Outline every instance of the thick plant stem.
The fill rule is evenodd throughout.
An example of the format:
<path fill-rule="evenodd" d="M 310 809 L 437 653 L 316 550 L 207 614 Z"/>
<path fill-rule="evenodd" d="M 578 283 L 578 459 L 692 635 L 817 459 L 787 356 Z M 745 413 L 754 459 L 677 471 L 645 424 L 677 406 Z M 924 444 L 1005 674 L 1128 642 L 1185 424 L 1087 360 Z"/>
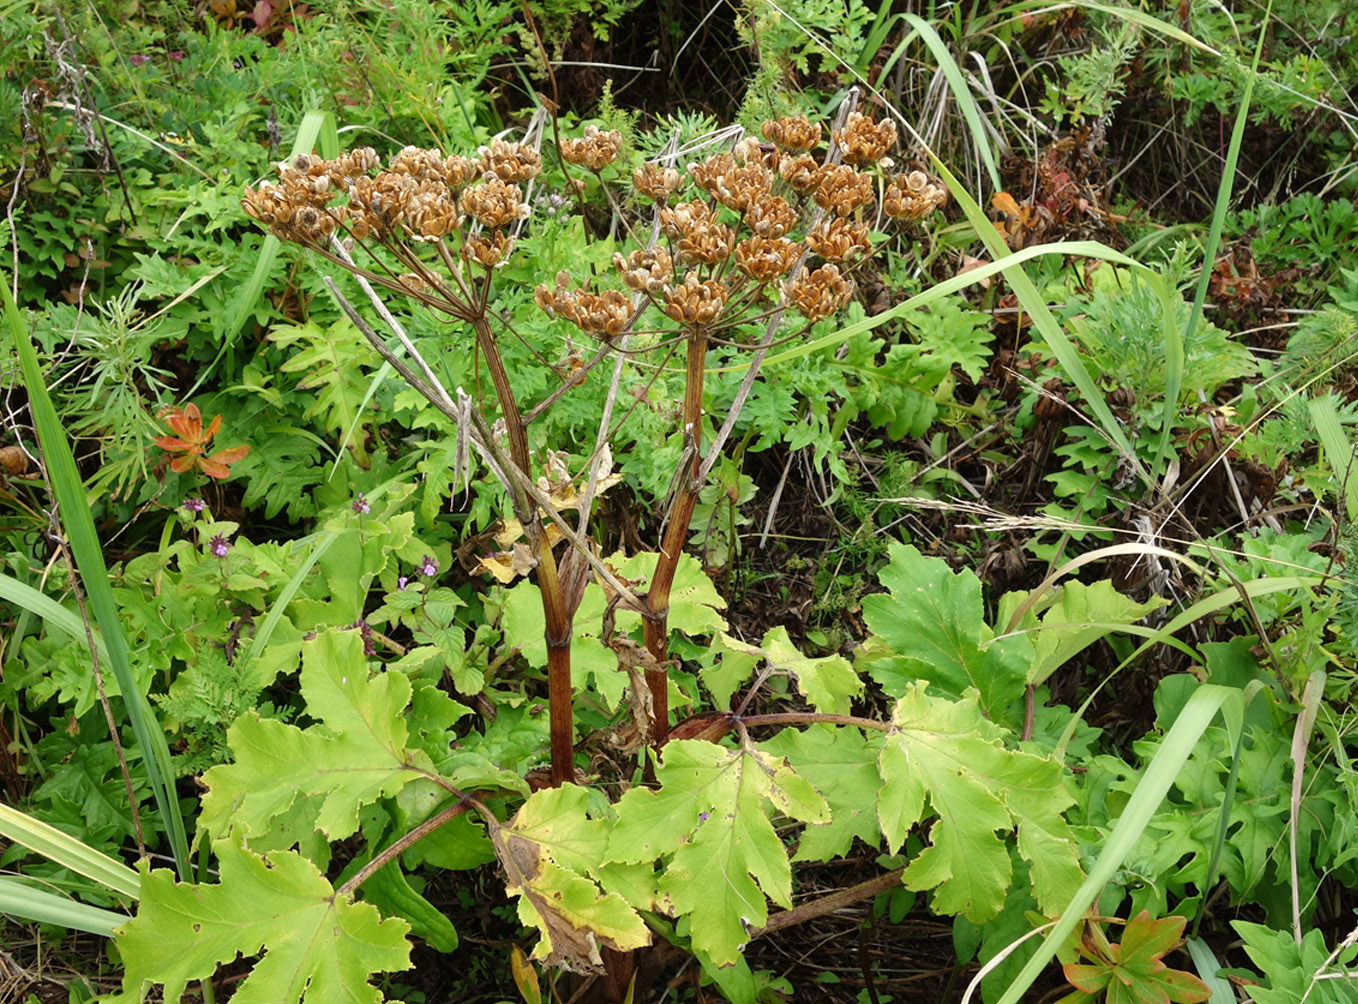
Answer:
<path fill-rule="evenodd" d="M 647 596 L 647 614 L 644 627 L 644 642 L 657 667 L 646 670 L 647 683 L 650 690 L 654 714 L 652 745 L 657 750 L 666 742 L 669 730 L 667 680 L 669 599 L 676 571 L 701 486 L 699 475 L 701 461 L 700 438 L 704 373 L 707 336 L 703 327 L 690 330 L 688 345 L 683 420 L 685 448 L 682 456 L 658 559 Z"/>
<path fill-rule="evenodd" d="M 536 577 L 544 613 L 544 633 L 548 663 L 549 713 L 552 785 L 574 781 L 573 744 L 574 731 L 570 657 L 572 614 L 568 608 L 558 579 L 555 558 L 537 506 L 518 482 L 513 485 L 513 505 L 530 547 L 537 560 Z M 483 314 L 472 322 L 505 422 L 513 463 L 529 482 L 532 476 L 525 426 L 495 341 Z"/>

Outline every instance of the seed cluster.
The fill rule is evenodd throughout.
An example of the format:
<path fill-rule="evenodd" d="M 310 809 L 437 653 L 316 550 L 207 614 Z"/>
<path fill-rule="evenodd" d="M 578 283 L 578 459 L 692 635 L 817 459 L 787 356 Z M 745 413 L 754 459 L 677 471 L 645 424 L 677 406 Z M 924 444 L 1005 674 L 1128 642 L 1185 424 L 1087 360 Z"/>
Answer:
<path fill-rule="evenodd" d="M 759 137 L 746 137 L 729 149 L 679 170 L 663 163 L 643 163 L 629 173 L 635 194 L 656 204 L 662 244 L 612 256 L 624 289 L 573 289 L 567 272 L 535 290 L 535 301 L 549 316 L 564 318 L 593 336 L 612 340 L 625 331 L 648 300 L 680 325 L 703 327 L 717 323 L 742 288 L 761 287 L 738 301 L 753 306 L 772 292 L 781 292 L 789 306 L 813 322 L 842 308 L 854 293 L 853 281 L 840 268 L 870 254 L 874 193 L 898 140 L 895 124 L 853 112 L 830 137 L 831 163 L 822 163 L 816 152 L 825 138 L 824 126 L 801 116 L 765 121 Z M 508 229 L 531 214 L 522 187 L 538 175 L 543 161 L 537 149 L 497 138 L 470 157 L 407 146 L 390 158 L 384 169 L 372 148 L 361 148 L 330 160 L 300 154 L 280 170 L 279 180 L 244 189 L 244 211 L 281 238 L 325 251 L 332 236 L 379 243 L 394 251 L 432 243 L 457 280 L 447 286 L 405 252 L 404 273 L 387 272 L 386 285 L 422 295 L 461 287 L 456 261 L 491 270 L 506 263 L 516 243 Z M 947 190 L 921 170 L 887 176 L 879 213 L 901 220 L 917 221 L 947 203 Z M 620 132 L 587 126 L 582 136 L 560 142 L 561 157 L 596 174 L 617 161 L 624 143 Z M 813 255 L 812 272 L 793 275 L 801 260 Z"/>
<path fill-rule="evenodd" d="M 583 138 L 563 140 L 561 144 L 561 156 L 569 163 L 587 168 L 596 174 L 617 158 L 622 144 L 622 134 L 616 130 L 604 132 L 592 124 L 585 126 Z"/>
<path fill-rule="evenodd" d="M 883 212 L 889 217 L 906 220 L 918 220 L 946 204 L 948 200 L 947 189 L 931 181 L 923 171 L 916 170 L 895 177 L 887 187 L 882 203 Z"/>

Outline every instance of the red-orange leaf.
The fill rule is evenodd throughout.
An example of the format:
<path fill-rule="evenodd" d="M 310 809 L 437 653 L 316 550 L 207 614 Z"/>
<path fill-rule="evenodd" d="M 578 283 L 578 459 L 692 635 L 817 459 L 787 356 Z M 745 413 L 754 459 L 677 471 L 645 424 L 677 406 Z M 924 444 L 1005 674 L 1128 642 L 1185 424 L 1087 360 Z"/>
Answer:
<path fill-rule="evenodd" d="M 153 441 L 170 455 L 170 468 L 177 473 L 186 473 L 196 468 L 209 477 L 224 479 L 230 475 L 229 465 L 242 459 L 248 454 L 250 447 L 244 445 L 217 451 L 209 456 L 205 454 L 209 444 L 220 428 L 222 420 L 220 415 L 214 416 L 205 430 L 202 424 L 202 416 L 196 405 L 189 403 L 182 411 L 174 410 L 162 415 L 162 419 L 177 436 L 156 436 Z"/>
<path fill-rule="evenodd" d="M 1171 915 L 1153 921 L 1145 910 L 1126 924 L 1120 944 L 1109 945 L 1096 928 L 1092 929 L 1095 936 L 1083 939 L 1079 950 L 1089 962 L 1068 964 L 1062 967 L 1067 979 L 1077 992 L 1062 999 L 1062 1004 L 1092 1001 L 1105 991 L 1107 1004 L 1199 1004 L 1211 996 L 1209 989 L 1197 976 L 1185 971 L 1170 969 L 1162 957 L 1180 945 L 1185 919 Z"/>

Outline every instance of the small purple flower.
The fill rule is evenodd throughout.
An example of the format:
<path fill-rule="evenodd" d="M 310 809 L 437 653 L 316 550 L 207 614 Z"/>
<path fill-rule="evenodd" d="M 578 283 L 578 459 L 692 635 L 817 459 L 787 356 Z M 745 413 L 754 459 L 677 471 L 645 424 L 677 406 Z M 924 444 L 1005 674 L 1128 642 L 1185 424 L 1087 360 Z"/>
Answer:
<path fill-rule="evenodd" d="M 351 504 L 351 510 L 357 514 L 370 514 L 370 506 L 362 492 L 358 492 Z"/>
<path fill-rule="evenodd" d="M 417 569 L 418 573 L 425 577 L 432 577 L 436 574 L 438 566 L 434 558 L 428 555 L 423 555 Z"/>
<path fill-rule="evenodd" d="M 209 541 L 209 550 L 216 558 L 224 558 L 227 554 L 231 545 L 222 534 L 217 534 Z"/>
<path fill-rule="evenodd" d="M 709 813 L 705 812 L 699 812 L 699 822 L 705 822 L 709 817 Z"/>
<path fill-rule="evenodd" d="M 203 499 L 194 497 L 186 497 L 182 503 L 182 507 L 192 512 L 201 512 L 205 507 L 205 503 Z"/>
<path fill-rule="evenodd" d="M 398 579 L 397 591 L 404 591 L 408 583 L 408 578 L 404 576 L 400 576 Z"/>
<path fill-rule="evenodd" d="M 363 645 L 363 652 L 364 656 L 372 656 L 376 655 L 376 649 L 373 640 L 372 630 L 365 620 L 359 619 L 348 627 L 358 629 Z"/>
<path fill-rule="evenodd" d="M 140 53 L 129 55 L 129 61 L 133 66 L 141 65 L 150 61 L 150 56 Z"/>
<path fill-rule="evenodd" d="M 181 50 L 175 50 L 167 52 L 167 54 L 170 59 L 177 62 L 182 60 L 185 56 L 185 51 Z"/>

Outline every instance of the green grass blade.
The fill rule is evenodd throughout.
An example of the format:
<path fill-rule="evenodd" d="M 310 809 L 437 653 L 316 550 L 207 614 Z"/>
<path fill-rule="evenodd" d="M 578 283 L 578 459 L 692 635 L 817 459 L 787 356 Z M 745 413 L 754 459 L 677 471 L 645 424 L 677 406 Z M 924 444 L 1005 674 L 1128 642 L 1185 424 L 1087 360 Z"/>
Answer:
<path fill-rule="evenodd" d="M 1187 939 L 1186 946 L 1198 975 L 1208 987 L 1212 995 L 1205 1004 L 1236 1004 L 1236 996 L 1230 983 L 1216 974 L 1224 967 L 1207 945 L 1198 938 L 1192 937 Z"/>
<path fill-rule="evenodd" d="M 1253 91 L 1271 14 L 1272 0 L 1268 1 L 1262 21 L 1253 61 L 1236 115 L 1217 194 L 1202 266 L 1189 319 L 1184 330 L 1185 338 L 1194 331 L 1200 319 L 1215 261 L 1215 256 L 1228 210 Z"/>
<path fill-rule="evenodd" d="M 45 626 L 57 629 L 82 642 L 87 641 L 84 626 L 77 614 L 41 592 L 8 574 L 0 574 L 0 598 L 35 615 Z M 101 633 L 95 629 L 93 633 L 97 653 L 103 665 L 108 665 L 109 655 Z"/>
<path fill-rule="evenodd" d="M 1092 904 L 1120 867 L 1157 811 L 1200 737 L 1227 700 L 1239 697 L 1240 692 L 1234 689 L 1204 684 L 1190 697 L 1143 774 L 1089 874 L 1041 945 L 1000 999 L 999 1004 L 1018 1004 L 1069 935 L 1083 919 Z"/>
<path fill-rule="evenodd" d="M 0 835 L 73 871 L 133 900 L 138 899 L 140 878 L 137 872 L 111 857 L 85 844 L 74 837 L 8 806 L 0 804 Z"/>
<path fill-rule="evenodd" d="M 947 46 L 931 25 L 914 13 L 905 13 L 903 17 L 919 35 L 933 54 L 972 136 L 975 145 L 988 174 L 994 191 L 1000 191 L 1002 186 L 990 139 L 984 127 L 980 112 L 971 94 L 964 77 Z"/>
<path fill-rule="evenodd" d="M 173 774 L 166 738 L 145 697 L 136 687 L 105 562 L 79 474 L 59 418 L 49 396 L 39 360 L 9 290 L 8 281 L 0 277 L 9 329 L 19 358 L 45 466 L 73 558 L 85 590 L 89 610 L 105 641 L 108 664 L 119 684 L 126 713 L 140 749 L 163 829 L 167 832 L 180 877 L 185 881 L 192 880 L 184 824 L 173 786 Z"/>
<path fill-rule="evenodd" d="M 125 915 L 91 906 L 38 889 L 17 878 L 6 876 L 0 878 L 0 913 L 25 920 L 53 924 L 66 928 L 111 938 L 115 928 L 131 919 Z"/>
<path fill-rule="evenodd" d="M 1355 456 L 1353 448 L 1342 427 L 1333 398 L 1321 397 L 1308 401 L 1308 407 L 1320 441 L 1345 504 L 1348 517 L 1351 521 L 1358 517 L 1358 473 L 1355 469 Z"/>

